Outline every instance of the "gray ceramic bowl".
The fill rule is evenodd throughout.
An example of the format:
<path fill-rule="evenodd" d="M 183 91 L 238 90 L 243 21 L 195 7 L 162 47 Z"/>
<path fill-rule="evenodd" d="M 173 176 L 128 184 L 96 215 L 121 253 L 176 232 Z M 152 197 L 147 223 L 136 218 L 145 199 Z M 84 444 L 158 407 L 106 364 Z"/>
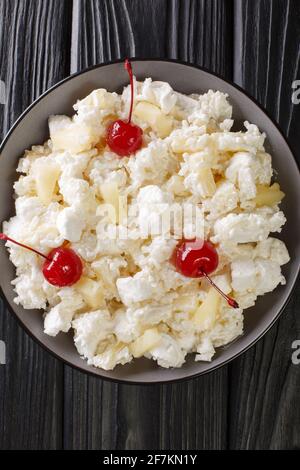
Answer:
<path fill-rule="evenodd" d="M 9 261 L 6 249 L 0 244 L 0 281 L 3 295 L 11 309 L 29 334 L 49 351 L 67 363 L 84 371 L 107 379 L 135 383 L 155 383 L 186 379 L 211 371 L 233 359 L 253 345 L 271 326 L 279 316 L 287 302 L 298 274 L 300 254 L 300 181 L 298 168 L 289 145 L 276 125 L 257 104 L 240 89 L 208 71 L 175 61 L 145 60 L 134 60 L 134 73 L 140 79 L 148 77 L 169 82 L 175 89 L 184 93 L 203 92 L 210 88 L 227 93 L 233 106 L 235 120 L 239 123 L 245 120 L 255 123 L 267 134 L 267 147 L 273 157 L 273 164 L 279 175 L 279 179 L 286 196 L 282 205 L 288 221 L 280 237 L 286 242 L 291 256 L 291 262 L 283 268 L 287 281 L 286 285 L 259 299 L 254 307 L 245 311 L 245 328 L 244 335 L 226 347 L 220 348 L 211 363 L 194 362 L 192 354 L 181 369 L 161 369 L 154 362 L 144 359 L 136 360 L 126 366 L 119 366 L 112 371 L 105 371 L 89 366 L 79 356 L 74 346 L 71 334 L 61 334 L 54 338 L 48 336 L 43 333 L 43 324 L 41 311 L 30 311 L 14 304 L 13 299 L 14 295 L 11 282 L 14 277 L 14 267 Z M 63 80 L 45 93 L 24 112 L 7 135 L 1 147 L 0 170 L 0 222 L 10 217 L 14 213 L 13 190 L 13 183 L 16 178 L 15 169 L 19 158 L 25 149 L 34 144 L 42 143 L 48 138 L 47 121 L 49 114 L 72 114 L 72 104 L 96 88 L 103 87 L 111 91 L 119 91 L 129 82 L 122 61 L 94 67 Z"/>

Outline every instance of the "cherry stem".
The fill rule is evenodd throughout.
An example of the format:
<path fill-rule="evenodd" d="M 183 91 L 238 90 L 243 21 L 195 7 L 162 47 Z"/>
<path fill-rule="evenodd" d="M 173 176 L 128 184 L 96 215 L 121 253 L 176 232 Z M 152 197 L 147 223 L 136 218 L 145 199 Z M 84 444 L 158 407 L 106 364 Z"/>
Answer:
<path fill-rule="evenodd" d="M 128 119 L 128 123 L 132 122 L 131 121 L 132 114 L 133 108 L 134 87 L 133 76 L 132 67 L 130 61 L 127 59 L 126 58 L 124 66 L 128 73 L 129 74 L 131 91 L 131 99 L 129 115 Z"/>
<path fill-rule="evenodd" d="M 237 302 L 232 298 L 226 295 L 212 280 L 202 268 L 201 270 L 200 268 L 199 273 L 205 277 L 208 281 L 223 297 L 227 302 L 229 306 L 233 307 L 234 308 L 239 308 L 239 306 Z"/>
<path fill-rule="evenodd" d="M 9 241 L 15 244 L 31 251 L 48 260 L 49 261 L 51 261 L 52 260 L 45 255 L 33 248 L 16 241 L 3 233 L 0 233 L 0 240 L 4 240 Z"/>

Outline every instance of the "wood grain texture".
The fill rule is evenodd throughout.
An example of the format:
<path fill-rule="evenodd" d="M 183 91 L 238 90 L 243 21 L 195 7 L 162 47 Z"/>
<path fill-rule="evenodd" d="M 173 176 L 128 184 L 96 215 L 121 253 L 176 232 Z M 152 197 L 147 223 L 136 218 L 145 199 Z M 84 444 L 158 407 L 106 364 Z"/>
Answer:
<path fill-rule="evenodd" d="M 292 351 L 291 346 L 293 341 L 300 338 L 300 320 L 299 313 L 300 291 L 298 283 L 294 296 L 281 318 L 259 344 L 230 366 L 230 431 L 229 442 L 231 448 L 254 449 L 300 449 L 300 434 L 299 430 L 300 416 L 299 398 L 300 384 L 300 367 L 292 364 L 291 359 Z M 300 164 L 300 151 L 297 139 L 299 132 L 300 105 L 293 105 L 291 101 L 293 80 L 300 78 L 299 60 L 300 48 L 300 5 L 298 1 L 273 0 L 269 1 L 238 0 L 235 4 L 235 66 L 234 75 L 237 82 L 259 100 L 279 123 L 294 145 L 294 149 Z"/>
<path fill-rule="evenodd" d="M 233 14 L 231 1 L 213 0 L 74 0 L 74 11 L 77 21 L 73 26 L 73 36 L 74 70 L 79 70 L 94 64 L 127 56 L 149 58 L 161 57 L 178 59 L 198 64 L 207 67 L 228 77 L 232 75 L 232 22 Z"/>
<path fill-rule="evenodd" d="M 218 449 L 226 448 L 227 413 L 227 367 L 205 377 L 184 383 L 164 386 L 134 386 L 118 385 L 88 377 L 84 377 L 78 372 L 66 367 L 65 376 L 64 442 L 66 448 L 81 449 Z M 80 70 L 90 65 L 125 56 L 178 58 L 206 66 L 230 78 L 232 71 L 232 17 L 231 2 L 216 1 L 122 0 L 80 1 L 75 0 L 73 14 L 72 71 Z"/>
<path fill-rule="evenodd" d="M 39 1 L 31 0 L 1 0 L 0 5 L 0 79 L 5 81 L 7 100 L 6 105 L 0 105 L 0 136 L 2 137 L 21 112 L 43 91 L 69 73 L 70 27 L 71 3 L 58 0 Z M 7 364 L 0 366 L 0 449 L 13 449 L 60 448 L 62 444 L 62 415 L 63 367 L 61 363 L 51 357 L 27 336 L 1 302 L 0 331 L 0 338 L 6 342 L 7 354 Z"/>

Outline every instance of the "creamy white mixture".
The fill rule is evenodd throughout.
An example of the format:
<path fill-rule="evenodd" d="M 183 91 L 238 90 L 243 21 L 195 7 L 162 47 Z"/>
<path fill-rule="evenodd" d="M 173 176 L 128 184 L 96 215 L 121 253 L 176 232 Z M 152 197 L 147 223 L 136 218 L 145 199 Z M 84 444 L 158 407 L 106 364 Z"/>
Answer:
<path fill-rule="evenodd" d="M 52 336 L 73 329 L 76 349 L 90 364 L 108 370 L 142 356 L 153 359 L 162 367 L 181 367 L 188 353 L 194 352 L 196 361 L 211 361 L 217 347 L 227 344 L 243 333 L 243 310 L 254 305 L 258 296 L 266 294 L 285 282 L 280 266 L 290 261 L 284 242 L 269 235 L 280 231 L 286 220 L 278 205 L 284 196 L 278 184 L 271 181 L 273 172 L 271 158 L 264 148 L 265 137 L 255 125 L 244 122 L 245 130 L 232 132 L 232 108 L 224 94 L 210 90 L 202 95 L 185 96 L 174 91 L 169 84 L 147 79 L 143 82 L 135 82 L 135 95 L 133 119 L 144 131 L 144 147 L 131 157 L 120 158 L 105 146 L 105 134 L 108 123 L 117 118 L 127 119 L 130 101 L 130 88 L 126 87 L 121 96 L 99 88 L 73 106 L 76 112 L 73 117 L 51 116 L 49 120 L 50 138 L 43 146 L 34 146 L 20 159 L 18 167 L 21 176 L 15 184 L 16 202 L 16 215 L 4 224 L 3 230 L 8 235 L 47 254 L 53 248 L 67 242 L 84 260 L 84 276 L 72 287 L 56 288 L 45 280 L 41 271 L 42 258 L 8 242 L 11 260 L 16 267 L 16 278 L 13 282 L 16 295 L 15 302 L 27 309 L 41 309 L 45 311 L 44 332 Z M 204 279 L 189 279 L 176 272 L 169 260 L 177 241 L 173 231 L 167 232 L 156 221 L 174 205 L 190 204 L 203 222 L 202 234 L 195 234 L 210 240 L 217 248 L 220 259 L 218 270 L 211 276 L 219 287 L 238 301 L 240 309 L 232 309 Z M 192 236 L 194 214 L 184 223 L 182 236 Z M 156 230 L 145 236 L 140 236 L 146 222 Z M 107 203 L 117 210 L 113 213 L 106 213 Z M 137 207 L 138 211 L 127 218 L 126 213 Z M 123 229 L 126 236 L 119 236 Z"/>

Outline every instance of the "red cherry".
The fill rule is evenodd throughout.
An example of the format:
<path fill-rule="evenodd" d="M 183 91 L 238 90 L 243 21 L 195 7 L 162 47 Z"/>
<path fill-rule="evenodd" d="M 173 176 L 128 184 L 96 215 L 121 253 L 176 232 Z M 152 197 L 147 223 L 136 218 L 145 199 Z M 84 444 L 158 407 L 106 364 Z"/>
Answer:
<path fill-rule="evenodd" d="M 42 270 L 44 276 L 50 284 L 61 287 L 70 286 L 76 283 L 81 277 L 83 268 L 81 259 L 72 249 L 65 247 L 60 247 L 52 250 L 49 254 L 43 265 Z"/>
<path fill-rule="evenodd" d="M 132 68 L 130 63 L 126 58 L 125 64 L 125 68 L 128 72 L 130 80 L 131 92 L 131 101 L 129 114 L 128 121 L 118 120 L 115 121 L 110 124 L 107 130 L 107 134 L 106 139 L 108 145 L 110 149 L 118 155 L 122 157 L 131 155 L 141 148 L 142 144 L 142 137 L 143 133 L 142 129 L 138 126 L 131 123 L 132 112 L 133 108 L 133 98 L 134 94 L 133 77 Z"/>
<path fill-rule="evenodd" d="M 187 240 L 183 239 L 178 244 L 173 254 L 174 258 L 173 261 L 177 270 L 185 276 L 194 278 L 201 277 L 200 270 L 202 270 L 209 274 L 217 268 L 219 259 L 217 251 L 210 242 L 199 239 Z"/>
<path fill-rule="evenodd" d="M 201 277 L 205 277 L 209 282 L 226 300 L 231 307 L 235 308 L 239 308 L 238 303 L 233 299 L 229 297 L 224 293 L 221 290 L 211 279 L 208 274 L 212 273 L 217 268 L 219 260 L 218 254 L 214 246 L 209 242 L 197 238 L 192 240 L 181 240 L 176 247 L 173 253 L 171 260 L 177 271 L 187 277 L 196 278 Z"/>
<path fill-rule="evenodd" d="M 121 157 L 128 156 L 134 153 L 141 148 L 142 144 L 142 136 L 143 132 L 141 128 L 129 122 L 125 122 L 121 120 L 117 120 L 110 124 L 107 130 L 107 143 L 111 150 Z"/>
<path fill-rule="evenodd" d="M 60 287 L 70 286 L 76 283 L 81 278 L 83 267 L 81 259 L 72 249 L 65 247 L 54 248 L 47 256 L 37 250 L 14 240 L 2 233 L 0 233 L 0 239 L 6 240 L 34 252 L 45 259 L 42 268 L 43 275 L 49 283 L 55 286 Z"/>

